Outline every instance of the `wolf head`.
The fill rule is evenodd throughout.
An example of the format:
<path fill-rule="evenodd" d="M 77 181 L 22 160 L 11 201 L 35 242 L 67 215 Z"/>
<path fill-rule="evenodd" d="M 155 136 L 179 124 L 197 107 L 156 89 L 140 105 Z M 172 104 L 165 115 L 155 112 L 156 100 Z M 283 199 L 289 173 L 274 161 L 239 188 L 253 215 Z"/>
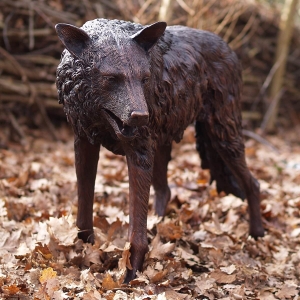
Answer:
<path fill-rule="evenodd" d="M 150 94 L 151 72 L 149 58 L 149 52 L 163 34 L 166 27 L 166 22 L 158 22 L 145 27 L 127 22 L 98 19 L 86 23 L 82 28 L 67 24 L 57 24 L 55 28 L 60 39 L 69 53 L 65 53 L 58 69 L 57 78 L 60 101 L 64 104 L 68 119 L 77 118 L 86 131 L 93 127 L 106 126 L 116 138 L 125 141 L 134 138 L 137 128 L 148 125 L 149 113 L 147 101 Z"/>

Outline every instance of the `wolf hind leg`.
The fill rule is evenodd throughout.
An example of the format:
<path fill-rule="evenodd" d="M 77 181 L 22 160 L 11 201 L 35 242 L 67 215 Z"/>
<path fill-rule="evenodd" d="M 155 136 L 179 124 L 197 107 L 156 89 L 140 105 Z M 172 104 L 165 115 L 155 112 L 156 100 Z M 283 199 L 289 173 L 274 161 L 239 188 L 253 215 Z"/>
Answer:
<path fill-rule="evenodd" d="M 210 138 L 206 129 L 205 128 L 205 123 L 197 121 L 195 126 L 196 134 L 196 147 L 198 152 L 201 159 L 201 169 L 209 169 L 211 177 L 210 182 L 211 184 L 215 179 L 218 193 L 223 191 L 227 194 L 232 194 L 244 200 L 246 197 L 245 193 L 238 183 L 234 175 L 228 167 L 217 151 L 212 145 Z"/>
<path fill-rule="evenodd" d="M 226 191 L 232 190 L 236 190 L 235 181 L 244 193 L 248 201 L 250 225 L 249 234 L 255 238 L 262 236 L 264 236 L 264 231 L 260 209 L 260 198 L 259 183 L 251 174 L 246 164 L 243 137 L 239 127 L 236 131 L 232 130 L 230 136 L 227 132 L 228 128 L 220 126 L 215 127 L 207 122 L 204 126 L 201 127 L 208 137 L 206 144 L 208 144 L 208 150 L 215 150 L 208 153 L 213 153 L 217 152 L 217 156 L 216 154 L 209 158 L 210 168 L 213 172 L 213 176 L 219 176 L 214 173 L 220 174 L 214 170 L 217 168 L 216 161 L 221 162 L 221 175 L 229 178 L 233 175 L 234 180 L 222 179 L 219 180 L 222 189 L 224 184 L 230 182 L 230 184 Z M 224 132 L 220 132 L 220 130 L 224 130 Z"/>

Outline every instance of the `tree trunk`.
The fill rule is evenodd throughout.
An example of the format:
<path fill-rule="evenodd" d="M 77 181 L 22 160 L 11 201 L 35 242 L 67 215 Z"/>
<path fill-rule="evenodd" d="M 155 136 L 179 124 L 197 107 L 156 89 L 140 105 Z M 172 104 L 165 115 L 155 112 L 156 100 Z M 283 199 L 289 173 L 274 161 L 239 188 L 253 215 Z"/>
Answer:
<path fill-rule="evenodd" d="M 279 61 L 281 62 L 274 76 L 271 84 L 269 96 L 270 101 L 270 112 L 269 117 L 263 123 L 262 129 L 269 132 L 274 131 L 277 118 L 279 105 L 280 101 L 279 93 L 281 93 L 286 68 L 286 64 L 288 55 L 290 42 L 294 25 L 294 17 L 297 11 L 298 0 L 286 0 L 285 3 L 284 8 L 282 12 L 280 26 L 280 30 L 277 42 L 276 56 L 275 63 Z"/>
<path fill-rule="evenodd" d="M 160 21 L 164 21 L 168 23 L 170 23 L 170 22 L 172 18 L 173 6 L 174 6 L 175 0 L 161 0 L 161 6 L 159 12 L 158 20 Z"/>

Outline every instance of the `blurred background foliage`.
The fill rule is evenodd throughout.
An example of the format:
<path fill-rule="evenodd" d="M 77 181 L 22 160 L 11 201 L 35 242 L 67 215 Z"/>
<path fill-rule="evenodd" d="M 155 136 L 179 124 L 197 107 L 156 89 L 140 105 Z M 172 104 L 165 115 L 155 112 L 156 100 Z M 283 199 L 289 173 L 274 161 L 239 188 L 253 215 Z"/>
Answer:
<path fill-rule="evenodd" d="M 236 52 L 242 63 L 243 69 L 244 90 L 242 104 L 245 127 L 254 130 L 260 129 L 261 133 L 291 126 L 296 127 L 300 122 L 300 37 L 299 33 L 300 19 L 298 0 L 180 0 L 52 0 L 0 0 L 0 127 L 0 146 L 5 144 L 5 140 L 10 139 L 21 142 L 26 136 L 28 129 L 47 128 L 49 136 L 58 139 L 56 127 L 65 122 L 62 107 L 58 105 L 55 84 L 55 73 L 63 47 L 56 35 L 54 28 L 56 23 L 63 22 L 80 26 L 88 20 L 96 18 L 117 18 L 147 24 L 163 19 L 170 25 L 178 24 L 211 31 L 221 36 Z M 272 84 L 282 66 L 284 71 L 279 74 L 281 80 L 272 95 Z M 287 15 L 291 24 L 288 35 L 283 20 Z M 279 53 L 288 52 L 278 58 L 278 45 L 287 46 Z M 284 31 L 285 42 L 278 41 L 281 31 Z M 286 10 L 292 7 L 294 1 L 292 12 L 293 20 Z M 268 123 L 273 117 L 273 125 L 268 129 Z"/>

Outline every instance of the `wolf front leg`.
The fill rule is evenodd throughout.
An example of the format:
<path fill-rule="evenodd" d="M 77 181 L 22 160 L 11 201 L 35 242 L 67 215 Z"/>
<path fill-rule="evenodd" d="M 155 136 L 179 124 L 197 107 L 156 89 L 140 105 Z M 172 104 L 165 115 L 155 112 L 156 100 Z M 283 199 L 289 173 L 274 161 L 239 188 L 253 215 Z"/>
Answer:
<path fill-rule="evenodd" d="M 168 168 L 168 164 L 171 159 L 171 155 L 172 145 L 164 145 L 157 148 L 154 159 L 153 176 L 152 182 L 155 192 L 155 212 L 160 216 L 164 216 L 166 211 L 167 205 L 170 199 L 171 195 L 170 189 L 168 185 L 167 172 Z"/>
<path fill-rule="evenodd" d="M 151 149 L 151 147 L 146 147 L 141 151 L 134 151 L 136 150 L 127 151 L 126 156 L 128 165 L 129 181 L 129 196 L 130 200 L 129 207 L 129 230 L 128 234 L 131 245 L 130 252 L 131 253 L 130 262 L 133 269 L 127 269 L 127 273 L 124 282 L 127 283 L 136 277 L 136 270 L 141 270 L 143 265 L 145 255 L 148 250 L 147 231 L 147 219 L 149 195 L 153 169 L 154 153 Z"/>
<path fill-rule="evenodd" d="M 99 156 L 100 145 L 92 145 L 87 139 L 83 138 L 75 137 L 74 145 L 75 155 L 75 163 L 77 179 L 78 199 L 78 207 L 77 220 L 76 224 L 79 229 L 78 238 L 82 239 L 85 242 L 94 243 L 93 226 L 93 211 L 94 189 L 97 167 Z"/>

